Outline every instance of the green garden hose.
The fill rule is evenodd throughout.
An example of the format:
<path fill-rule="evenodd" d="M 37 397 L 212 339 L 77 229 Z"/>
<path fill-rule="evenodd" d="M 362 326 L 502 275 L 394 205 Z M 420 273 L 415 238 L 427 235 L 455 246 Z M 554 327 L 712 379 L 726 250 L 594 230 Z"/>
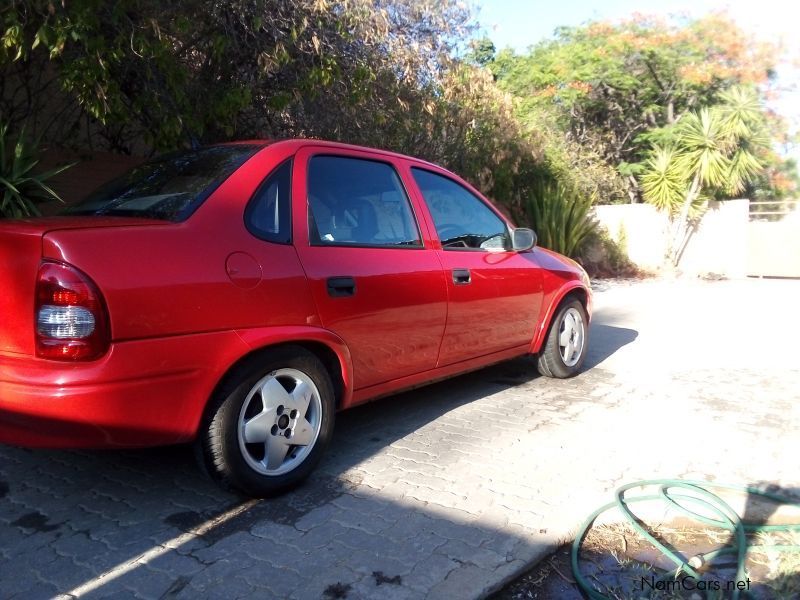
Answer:
<path fill-rule="evenodd" d="M 615 493 L 616 499 L 593 512 L 582 525 L 573 543 L 571 551 L 571 567 L 578 586 L 591 600 L 607 600 L 608 598 L 593 587 L 586 577 L 581 574 L 579 566 L 579 556 L 581 545 L 596 519 L 605 512 L 615 508 L 622 513 L 627 524 L 674 563 L 676 568 L 660 577 L 659 582 L 676 578 L 682 573 L 697 579 L 702 578 L 689 561 L 660 542 L 642 526 L 630 508 L 630 504 L 647 501 L 662 500 L 681 513 L 704 524 L 732 532 L 732 544 L 698 556 L 703 563 L 723 554 L 735 554 L 737 559 L 736 581 L 745 581 L 745 563 L 748 550 L 770 550 L 788 552 L 800 552 L 800 545 L 786 545 L 764 546 L 748 545 L 747 533 L 800 531 L 800 525 L 769 525 L 745 522 L 723 499 L 711 492 L 708 488 L 731 490 L 767 499 L 780 504 L 800 507 L 800 503 L 791 498 L 755 488 L 700 481 L 669 479 L 637 481 L 618 488 Z M 626 492 L 634 488 L 658 486 L 658 493 L 626 497 Z M 712 512 L 717 518 L 711 518 L 688 508 L 686 504 Z M 732 600 L 737 600 L 741 594 L 739 588 L 732 590 Z"/>

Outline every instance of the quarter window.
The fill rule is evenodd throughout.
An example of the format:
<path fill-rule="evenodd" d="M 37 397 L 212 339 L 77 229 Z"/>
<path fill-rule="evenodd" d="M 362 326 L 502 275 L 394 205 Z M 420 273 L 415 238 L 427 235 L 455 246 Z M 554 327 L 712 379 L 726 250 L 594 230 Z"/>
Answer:
<path fill-rule="evenodd" d="M 461 185 L 448 178 L 423 169 L 412 168 L 413 176 L 422 194 L 431 213 L 442 247 L 446 250 L 480 249 L 485 250 L 506 250 L 509 246 L 509 235 L 506 223 L 501 219 L 481 200 Z"/>
<path fill-rule="evenodd" d="M 383 162 L 339 156 L 315 156 L 309 161 L 308 184 L 309 231 L 311 245 L 341 245 L 379 247 L 422 247 L 421 238 L 408 198 L 397 174 L 392 166 Z"/>
<path fill-rule="evenodd" d="M 267 177 L 249 203 L 245 213 L 245 222 L 249 231 L 257 237 L 271 242 L 287 244 L 291 243 L 291 201 L 290 197 L 291 161 L 286 161 Z"/>

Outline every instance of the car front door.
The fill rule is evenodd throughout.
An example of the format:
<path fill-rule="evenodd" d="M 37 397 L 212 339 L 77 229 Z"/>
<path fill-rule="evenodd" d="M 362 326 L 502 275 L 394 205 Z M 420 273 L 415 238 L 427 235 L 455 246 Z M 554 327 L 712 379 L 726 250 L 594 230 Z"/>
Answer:
<path fill-rule="evenodd" d="M 434 368 L 444 331 L 447 308 L 447 285 L 436 250 L 426 246 L 411 202 L 391 157 L 357 150 L 312 146 L 301 149 L 296 156 L 293 176 L 294 238 L 323 326 L 339 335 L 349 347 L 353 364 L 354 389 L 361 389 Z"/>
<path fill-rule="evenodd" d="M 504 219 L 475 193 L 445 173 L 426 168 L 412 167 L 410 172 L 437 233 L 441 248 L 437 251 L 446 275 L 449 303 L 446 327 L 438 362 L 442 366 L 500 351 L 529 346 L 533 337 L 542 301 L 542 273 L 531 252 L 511 251 L 509 226 Z"/>

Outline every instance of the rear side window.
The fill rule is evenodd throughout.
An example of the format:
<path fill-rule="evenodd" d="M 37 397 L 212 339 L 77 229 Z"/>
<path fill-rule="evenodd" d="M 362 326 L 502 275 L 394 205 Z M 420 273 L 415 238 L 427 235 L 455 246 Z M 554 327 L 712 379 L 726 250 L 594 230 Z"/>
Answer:
<path fill-rule="evenodd" d="M 377 161 L 337 156 L 315 156 L 310 159 L 308 171 L 309 234 L 312 245 L 341 245 L 377 247 L 406 247 L 413 248 L 422 246 L 419 230 L 404 188 L 394 168 L 389 164 Z"/>
<path fill-rule="evenodd" d="M 501 219 L 480 199 L 463 186 L 448 178 L 423 169 L 412 168 L 412 173 L 432 216 L 443 250 L 504 250 L 510 246 L 509 233 L 506 223 Z"/>
<path fill-rule="evenodd" d="M 261 185 L 249 203 L 245 212 L 245 224 L 249 231 L 257 237 L 271 242 L 287 244 L 291 243 L 291 200 L 290 195 L 291 169 L 292 161 L 286 161 L 273 172 L 267 178 Z"/>
<path fill-rule="evenodd" d="M 216 146 L 166 155 L 135 168 L 119 178 L 103 186 L 78 204 L 63 212 L 68 215 L 108 215 L 153 218 L 174 221 L 183 221 L 228 177 L 263 146 L 255 145 L 231 145 L 227 146 Z"/>

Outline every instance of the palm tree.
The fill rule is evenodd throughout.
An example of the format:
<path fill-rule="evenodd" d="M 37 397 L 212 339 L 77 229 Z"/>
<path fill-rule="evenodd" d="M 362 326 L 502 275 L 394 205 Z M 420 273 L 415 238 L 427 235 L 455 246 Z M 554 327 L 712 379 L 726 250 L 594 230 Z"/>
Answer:
<path fill-rule="evenodd" d="M 760 151 L 768 147 L 769 139 L 766 135 L 762 109 L 755 90 L 736 86 L 719 96 L 723 104 L 684 115 L 674 127 L 671 145 L 654 146 L 641 178 L 644 200 L 669 213 L 672 223 L 670 246 L 668 256 L 674 266 L 678 264 L 689 239 L 705 209 L 709 195 L 719 192 L 729 195 L 741 193 L 749 182 L 765 169 L 758 157 Z"/>

